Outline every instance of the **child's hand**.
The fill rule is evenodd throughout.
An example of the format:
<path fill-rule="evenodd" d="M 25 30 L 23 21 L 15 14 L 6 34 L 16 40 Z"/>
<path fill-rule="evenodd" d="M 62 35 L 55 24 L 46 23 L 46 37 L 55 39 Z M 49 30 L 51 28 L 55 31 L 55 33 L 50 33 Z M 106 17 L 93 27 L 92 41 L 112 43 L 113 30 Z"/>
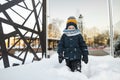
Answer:
<path fill-rule="evenodd" d="M 87 57 L 83 56 L 82 61 L 84 61 L 85 64 L 89 63 L 88 62 L 88 57 L 86 56 Z"/>
<path fill-rule="evenodd" d="M 59 55 L 58 57 L 59 63 L 62 63 L 63 59 L 64 59 L 62 55 Z"/>

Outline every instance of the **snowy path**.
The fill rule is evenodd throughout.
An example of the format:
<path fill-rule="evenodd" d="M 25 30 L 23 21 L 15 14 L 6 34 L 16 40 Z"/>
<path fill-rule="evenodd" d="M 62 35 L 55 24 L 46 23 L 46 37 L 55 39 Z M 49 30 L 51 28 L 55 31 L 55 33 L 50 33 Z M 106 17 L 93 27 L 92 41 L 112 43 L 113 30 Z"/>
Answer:
<path fill-rule="evenodd" d="M 103 57 L 97 56 L 89 56 L 89 62 L 88 64 L 84 64 L 82 61 L 82 73 L 76 72 L 72 72 L 65 66 L 65 62 L 64 62 L 61 64 L 58 63 L 57 54 L 55 54 L 49 59 L 43 59 L 42 61 L 36 62 L 29 64 L 27 64 L 15 67 L 11 67 L 6 69 L 0 69 L 0 80 L 120 80 L 120 68 L 119 70 L 120 64 L 120 58 L 114 58 L 110 56 L 101 56 Z"/>
<path fill-rule="evenodd" d="M 90 56 L 91 55 L 98 56 L 102 56 L 109 55 L 108 52 L 105 51 L 101 49 L 102 50 L 93 50 L 89 51 Z"/>

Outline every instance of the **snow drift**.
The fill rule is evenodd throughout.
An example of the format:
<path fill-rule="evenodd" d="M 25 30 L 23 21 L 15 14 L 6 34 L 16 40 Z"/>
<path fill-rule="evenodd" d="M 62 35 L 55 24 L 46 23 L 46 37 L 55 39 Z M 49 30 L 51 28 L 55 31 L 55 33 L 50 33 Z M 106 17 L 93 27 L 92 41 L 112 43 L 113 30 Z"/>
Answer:
<path fill-rule="evenodd" d="M 32 63 L 9 68 L 3 69 L 0 70 L 0 80 L 120 80 L 120 68 L 119 70 L 120 64 L 120 59 L 118 58 L 114 58 L 110 56 L 103 56 L 99 57 L 93 56 L 89 56 L 89 62 L 88 64 L 84 64 L 82 61 L 82 73 L 78 72 L 71 72 L 68 67 L 65 66 L 65 64 L 64 60 L 62 64 L 60 64 L 58 63 L 57 54 L 55 54 L 49 59 L 42 59 L 41 61 Z"/>

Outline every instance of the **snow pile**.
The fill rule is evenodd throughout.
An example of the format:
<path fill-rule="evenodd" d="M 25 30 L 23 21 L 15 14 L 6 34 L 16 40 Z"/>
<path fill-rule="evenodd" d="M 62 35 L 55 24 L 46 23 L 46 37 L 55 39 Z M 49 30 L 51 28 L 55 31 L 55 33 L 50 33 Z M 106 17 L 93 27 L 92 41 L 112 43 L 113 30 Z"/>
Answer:
<path fill-rule="evenodd" d="M 120 74 L 119 76 L 120 72 L 120 68 L 119 70 L 120 64 L 120 59 L 118 58 L 114 58 L 110 56 L 106 56 L 102 57 L 104 56 L 98 57 L 92 57 L 91 55 L 90 59 L 90 63 L 89 61 L 88 67 L 87 65 L 89 71 L 88 72 L 90 73 L 87 74 L 90 80 L 120 80 Z"/>
<path fill-rule="evenodd" d="M 55 54 L 49 59 L 42 59 L 42 61 L 36 62 L 29 64 L 22 65 L 20 66 L 12 67 L 5 69 L 1 69 L 0 72 L 0 79 L 3 80 L 120 80 L 120 68 L 119 70 L 120 64 L 120 59 L 118 58 L 114 58 L 110 56 L 103 56 L 99 57 L 89 56 L 89 62 L 88 64 L 84 64 L 82 61 L 82 73 L 78 72 L 71 72 L 68 67 L 65 66 L 65 62 L 64 62 L 61 64 L 58 63 L 57 54 Z"/>

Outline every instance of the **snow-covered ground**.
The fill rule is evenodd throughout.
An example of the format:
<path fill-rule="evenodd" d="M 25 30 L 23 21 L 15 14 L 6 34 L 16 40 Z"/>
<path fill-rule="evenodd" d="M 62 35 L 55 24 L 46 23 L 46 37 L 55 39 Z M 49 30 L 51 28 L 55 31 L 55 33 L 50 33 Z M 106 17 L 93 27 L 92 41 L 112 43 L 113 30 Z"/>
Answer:
<path fill-rule="evenodd" d="M 0 80 L 120 80 L 120 58 L 114 58 L 110 56 L 89 56 L 89 62 L 88 64 L 84 64 L 84 62 L 82 62 L 82 73 L 78 72 L 71 72 L 68 67 L 65 66 L 65 61 L 61 64 L 58 63 L 58 59 L 57 56 L 59 56 L 55 53 L 50 59 L 43 59 L 40 61 L 36 61 L 32 63 L 18 66 L 14 67 L 12 67 L 4 69 L 5 68 L 0 69 Z"/>

